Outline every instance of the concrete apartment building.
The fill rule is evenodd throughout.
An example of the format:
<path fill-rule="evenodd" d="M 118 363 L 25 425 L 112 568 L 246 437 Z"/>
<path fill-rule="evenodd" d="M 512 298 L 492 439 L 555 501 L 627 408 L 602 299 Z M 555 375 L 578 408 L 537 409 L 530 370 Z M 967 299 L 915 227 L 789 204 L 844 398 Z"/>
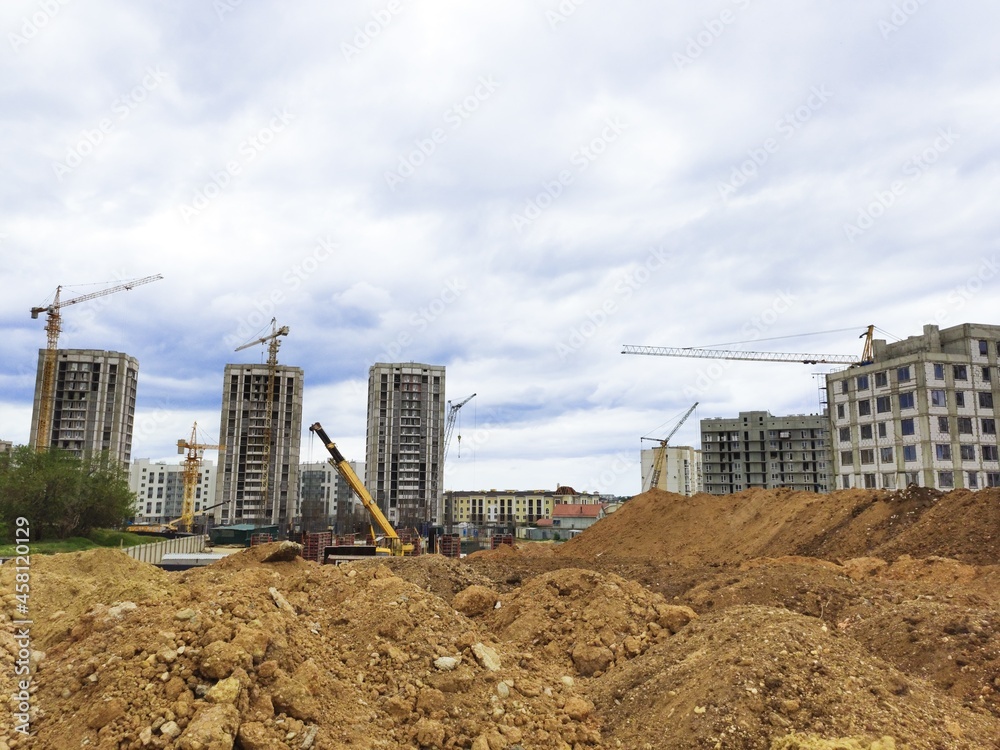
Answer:
<path fill-rule="evenodd" d="M 355 532 L 356 521 L 369 518 L 359 498 L 354 495 L 350 487 L 330 462 L 318 462 L 302 463 L 299 468 L 299 503 L 297 527 L 303 531 L 311 533 L 331 529 L 340 534 Z M 357 476 L 364 476 L 364 462 L 347 461 Z"/>
<path fill-rule="evenodd" d="M 442 475 L 443 465 L 445 417 L 445 366 L 412 363 L 375 363 L 369 370 L 365 474 L 365 485 L 384 514 L 397 529 L 413 527 L 424 533 L 428 526 L 440 524 L 443 517 Z"/>
<path fill-rule="evenodd" d="M 226 448 L 220 455 L 215 502 L 224 504 L 214 509 L 215 523 L 228 525 L 239 524 L 278 525 L 282 531 L 288 530 L 298 510 L 299 459 L 302 424 L 302 402 L 304 375 L 301 368 L 276 364 L 274 371 L 274 393 L 269 393 L 268 382 L 271 370 L 268 364 L 227 364 L 224 373 L 221 421 L 219 443 Z"/>
<path fill-rule="evenodd" d="M 176 520 L 181 517 L 184 491 L 184 463 L 170 464 L 163 462 L 152 462 L 148 459 L 136 459 L 131 466 L 129 476 L 130 489 L 136 498 L 136 523 L 153 525 Z M 202 509 L 211 505 L 215 496 L 216 470 L 213 461 L 203 460 L 199 470 L 194 499 L 194 511 L 197 516 Z"/>
<path fill-rule="evenodd" d="M 83 349 L 59 349 L 56 354 L 56 380 L 51 396 L 52 401 L 50 433 L 41 441 L 43 445 L 64 450 L 86 459 L 106 452 L 128 470 L 131 460 L 134 418 L 139 364 L 135 358 L 119 352 Z M 30 445 L 36 445 L 43 390 L 43 375 L 46 350 L 42 349 L 39 353 L 30 436 Z"/>
<path fill-rule="evenodd" d="M 944 490 L 1000 485 L 995 404 L 1000 404 L 1000 377 L 996 371 L 1000 346 L 1000 325 L 963 324 L 941 330 L 937 325 L 924 325 L 923 333 L 892 344 L 878 339 L 873 342 L 873 363 L 827 375 L 827 390 L 832 428 L 833 468 L 837 488 L 859 487 L 893 489 L 915 484 Z"/>
<path fill-rule="evenodd" d="M 830 452 L 829 420 L 827 415 L 772 416 L 768 411 L 741 412 L 736 419 L 713 418 L 701 420 L 703 479 L 704 491 L 710 494 L 729 494 L 752 488 L 788 488 L 801 491 L 826 492 L 831 489 L 832 470 Z"/>
<path fill-rule="evenodd" d="M 671 446 L 667 445 L 663 466 L 656 485 L 659 489 L 683 495 L 690 496 L 702 491 L 702 451 L 688 446 Z M 661 448 L 656 447 L 640 450 L 641 491 L 650 490 L 654 463 Z"/>

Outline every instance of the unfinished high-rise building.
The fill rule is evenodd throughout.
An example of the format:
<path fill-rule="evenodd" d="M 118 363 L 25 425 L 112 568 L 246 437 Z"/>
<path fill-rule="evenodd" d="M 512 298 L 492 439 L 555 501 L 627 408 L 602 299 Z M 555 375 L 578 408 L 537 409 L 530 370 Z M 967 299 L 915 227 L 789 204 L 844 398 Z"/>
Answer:
<path fill-rule="evenodd" d="M 302 400 L 304 376 L 302 368 L 279 365 L 272 367 L 267 364 L 229 364 L 225 367 L 219 444 L 226 447 L 220 454 L 215 503 L 224 503 L 214 510 L 216 524 L 238 524 L 277 525 L 284 532 L 297 513 L 299 457 L 302 421 Z"/>
<path fill-rule="evenodd" d="M 139 364 L 136 359 L 124 353 L 89 349 L 60 349 L 56 351 L 54 384 L 49 394 L 47 435 L 38 436 L 44 396 L 43 377 L 46 354 L 44 349 L 39 351 L 30 438 L 30 444 L 65 450 L 85 459 L 106 454 L 126 469 L 130 466 Z"/>
<path fill-rule="evenodd" d="M 410 363 L 376 363 L 370 368 L 368 390 L 368 418 L 366 444 L 365 483 L 371 495 L 392 524 L 398 528 L 414 528 L 423 533 L 429 525 L 440 524 L 443 516 L 443 495 L 442 478 L 445 419 L 445 366 Z"/>

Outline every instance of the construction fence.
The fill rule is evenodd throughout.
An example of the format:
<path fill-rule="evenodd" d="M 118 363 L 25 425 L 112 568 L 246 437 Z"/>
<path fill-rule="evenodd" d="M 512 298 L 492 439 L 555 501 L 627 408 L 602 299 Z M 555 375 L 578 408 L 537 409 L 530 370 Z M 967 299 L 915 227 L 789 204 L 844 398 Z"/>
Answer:
<path fill-rule="evenodd" d="M 164 555 L 168 553 L 199 553 L 203 551 L 208 540 L 208 535 L 197 535 L 173 538 L 156 543 L 143 544 L 121 549 L 125 554 L 137 560 L 157 565 L 162 561 Z"/>

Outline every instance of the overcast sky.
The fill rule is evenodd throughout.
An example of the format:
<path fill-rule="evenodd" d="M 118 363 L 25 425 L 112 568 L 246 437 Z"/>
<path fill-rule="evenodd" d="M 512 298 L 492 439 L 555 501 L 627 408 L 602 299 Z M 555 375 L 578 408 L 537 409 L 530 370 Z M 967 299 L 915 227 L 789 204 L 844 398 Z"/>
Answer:
<path fill-rule="evenodd" d="M 447 462 L 446 489 L 573 487 L 622 494 L 638 493 L 640 437 L 663 437 L 696 400 L 700 404 L 670 443 L 698 445 L 698 420 L 759 408 L 777 414 L 817 413 L 821 366 L 621 355 L 623 343 L 860 354 L 863 328 L 872 323 L 898 339 L 920 333 L 924 324 L 996 323 L 1000 192 L 1000 6 L 983 1 L 871 0 L 661 2 L 588 0 L 306 2 L 6 0 L 0 10 L 0 159 L 0 245 L 5 293 L 0 296 L 0 438 L 27 444 L 38 350 L 45 345 L 44 320 L 29 317 L 63 285 L 62 300 L 135 278 L 162 273 L 162 280 L 63 309 L 61 347 L 123 350 L 141 362 L 133 457 L 176 460 L 175 445 L 197 421 L 205 442 L 217 442 L 224 364 L 263 361 L 264 348 L 234 349 L 269 332 L 271 318 L 289 327 L 278 360 L 305 370 L 303 460 L 326 458 L 306 427 L 319 420 L 349 458 L 364 458 L 367 368 L 375 361 L 412 361 L 447 365 L 447 400 L 478 394 L 462 410 Z"/>

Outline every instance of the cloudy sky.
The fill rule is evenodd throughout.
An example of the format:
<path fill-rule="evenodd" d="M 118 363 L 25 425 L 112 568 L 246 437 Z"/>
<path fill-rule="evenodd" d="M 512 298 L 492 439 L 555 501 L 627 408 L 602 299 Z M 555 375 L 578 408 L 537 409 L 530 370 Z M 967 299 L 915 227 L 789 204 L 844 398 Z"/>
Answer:
<path fill-rule="evenodd" d="M 60 347 L 123 350 L 141 362 L 134 456 L 176 460 L 174 445 L 197 422 L 206 442 L 217 442 L 224 363 L 262 361 L 263 347 L 233 350 L 270 330 L 271 317 L 289 328 L 278 361 L 305 369 L 304 426 L 319 420 L 350 458 L 363 458 L 367 371 L 375 360 L 446 364 L 448 400 L 478 394 L 462 409 L 444 480 L 447 489 L 555 487 L 629 494 L 638 492 L 641 436 L 663 437 L 694 402 L 700 404 L 671 442 L 698 445 L 698 420 L 761 408 L 776 414 L 817 412 L 821 366 L 621 355 L 623 343 L 859 354 L 864 326 L 876 324 L 890 340 L 920 333 L 924 324 L 996 323 L 1000 177 L 1000 6 L 982 1 L 868 0 L 671 2 L 582 0 L 304 2 L 6 0 L 0 10 L 0 160 L 0 244 L 5 292 L 0 298 L 0 438 L 27 443 L 38 349 L 45 345 L 44 322 L 28 315 L 63 286 L 62 300 L 156 273 L 164 279 L 65 309 Z M 303 459 L 323 460 L 326 452 L 304 432 Z"/>

